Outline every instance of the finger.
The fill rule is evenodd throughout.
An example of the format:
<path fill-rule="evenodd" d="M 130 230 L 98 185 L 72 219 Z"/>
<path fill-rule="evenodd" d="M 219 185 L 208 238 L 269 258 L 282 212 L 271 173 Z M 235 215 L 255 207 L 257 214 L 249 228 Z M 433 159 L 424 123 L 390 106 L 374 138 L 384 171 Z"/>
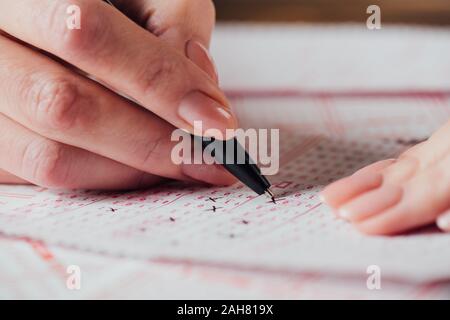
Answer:
<path fill-rule="evenodd" d="M 375 173 L 379 172 L 384 169 L 393 164 L 396 162 L 396 159 L 385 159 L 387 160 L 382 160 L 369 165 L 355 172 L 354 175 L 360 174 Z"/>
<path fill-rule="evenodd" d="M 148 186 L 160 182 L 161 178 L 141 172 L 116 162 L 74 147 L 69 146 L 49 140 L 34 133 L 0 114 L 0 167 L 14 175 L 22 179 L 44 187 L 55 188 L 106 189 L 133 189 Z"/>
<path fill-rule="evenodd" d="M 90 151 L 148 173 L 180 180 L 190 180 L 183 171 L 185 166 L 176 165 L 171 158 L 171 152 L 176 142 L 170 140 L 174 127 L 151 113 L 114 94 L 97 84 L 73 73 L 46 57 L 42 56 L 7 39 L 0 39 L 0 60 L 4 61 L 0 66 L 0 111 L 17 122 L 47 138 Z M 218 183 L 222 184 L 224 173 L 218 172 L 214 175 Z M 207 177 L 209 182 L 213 176 L 213 170 Z M 13 74 L 7 70 L 14 70 Z"/>
<path fill-rule="evenodd" d="M 409 179 L 416 174 L 419 168 L 419 161 L 416 157 L 408 156 L 401 156 L 396 162 L 389 166 L 382 172 L 383 178 L 383 182 L 390 184 L 398 185 Z"/>
<path fill-rule="evenodd" d="M 30 183 L 26 181 L 9 173 L 5 171 L 0 169 L 0 184 L 28 184 Z"/>
<path fill-rule="evenodd" d="M 224 95 L 215 82 L 191 61 L 162 41 L 127 18 L 116 9 L 102 2 L 86 0 L 63 0 L 59 1 L 47 0 L 5 0 L 0 2 L 0 28 L 20 39 L 49 52 L 65 60 L 119 91 L 131 97 L 142 105 L 177 127 L 183 128 L 193 133 L 194 121 L 202 121 L 203 134 L 207 129 L 214 128 L 220 130 L 223 134 L 227 128 L 235 128 L 237 124 Z M 82 14 L 80 29 L 68 29 L 67 24 L 67 8 L 77 4 Z"/>
<path fill-rule="evenodd" d="M 376 188 L 381 185 L 382 181 L 381 171 L 395 162 L 394 158 L 379 161 L 363 168 L 357 171 L 351 176 L 339 180 L 331 184 L 324 189 L 321 194 L 322 201 L 336 209 L 342 206 L 347 202 L 361 194 Z"/>
<path fill-rule="evenodd" d="M 438 217 L 437 221 L 437 225 L 441 230 L 446 232 L 450 232 L 450 207 L 449 209 Z"/>
<path fill-rule="evenodd" d="M 334 186 L 339 192 L 343 193 L 342 189 L 348 188 L 352 184 L 353 196 L 341 202 L 338 213 L 340 217 L 353 222 L 359 222 L 382 212 L 397 204 L 402 199 L 402 190 L 399 186 L 416 174 L 419 163 L 415 157 L 408 156 L 405 154 L 397 160 L 389 160 L 376 163 L 355 173 L 355 175 L 361 174 L 367 176 L 373 175 L 378 177 L 381 173 L 383 185 L 379 188 L 367 190 L 360 179 L 350 179 L 350 183 L 347 182 L 340 185 Z M 366 179 L 361 180 L 366 182 Z"/>
<path fill-rule="evenodd" d="M 402 189 L 396 186 L 387 185 L 374 190 L 364 193 L 361 195 L 354 198 L 341 207 L 339 209 L 339 216 L 347 220 L 354 222 L 361 221 L 377 214 L 395 205 L 401 200 L 402 194 Z"/>
<path fill-rule="evenodd" d="M 212 0 L 174 0 L 170 1 L 162 0 L 136 0 L 132 1 L 126 0 L 113 0 L 113 4 L 128 16 L 140 25 L 151 32 L 155 35 L 171 44 L 175 48 L 183 53 L 187 41 L 191 40 L 195 40 L 201 43 L 205 48 L 209 48 L 211 36 L 215 23 L 215 9 Z"/>
<path fill-rule="evenodd" d="M 117 0 L 113 2 L 121 11 L 126 13 L 129 17 L 170 45 L 172 47 L 184 54 L 211 77 L 216 82 L 218 82 L 218 75 L 215 63 L 208 50 L 213 29 L 215 22 L 215 9 L 211 0 L 175 0 L 171 1 L 159 0 L 139 0 L 131 1 Z"/>
<path fill-rule="evenodd" d="M 406 182 L 403 188 L 401 200 L 394 205 L 365 220 L 355 225 L 364 233 L 373 234 L 394 234 L 435 222 L 438 216 L 443 212 L 450 208 L 450 173 L 448 169 L 450 166 L 450 157 L 447 157 L 434 166 L 423 171 Z"/>
<path fill-rule="evenodd" d="M 434 164 L 442 158 L 448 151 L 448 147 L 446 143 L 442 143 L 442 141 L 447 141 L 450 134 L 450 121 L 448 121 L 446 125 L 443 126 L 437 131 L 427 140 L 416 145 L 405 151 L 403 155 L 399 158 L 407 157 L 412 158 L 416 157 L 420 162 L 420 168 L 424 168 Z"/>
<path fill-rule="evenodd" d="M 144 1 L 147 5 L 147 9 L 155 14 L 149 15 L 146 24 L 146 28 L 150 30 L 155 30 L 161 39 L 167 42 L 172 46 L 184 52 L 186 56 L 204 71 L 217 83 L 219 82 L 218 72 L 214 61 L 208 50 L 210 43 L 211 36 L 215 23 L 215 9 L 211 0 L 190 0 L 192 1 L 178 0 L 170 3 L 163 0 Z"/>
<path fill-rule="evenodd" d="M 237 182 L 237 179 L 228 172 L 220 165 L 215 164 L 206 166 L 202 165 L 191 164 L 184 166 L 184 173 L 196 180 L 205 182 L 209 184 L 216 185 L 228 186 L 233 184 Z"/>
<path fill-rule="evenodd" d="M 344 178 L 333 183 L 326 187 L 321 193 L 321 198 L 323 202 L 330 206 L 334 208 L 338 208 L 348 201 L 364 192 L 366 192 L 376 188 L 380 186 L 382 182 L 382 177 L 380 173 L 375 173 L 369 172 L 367 173 L 363 173 L 357 174 Z"/>

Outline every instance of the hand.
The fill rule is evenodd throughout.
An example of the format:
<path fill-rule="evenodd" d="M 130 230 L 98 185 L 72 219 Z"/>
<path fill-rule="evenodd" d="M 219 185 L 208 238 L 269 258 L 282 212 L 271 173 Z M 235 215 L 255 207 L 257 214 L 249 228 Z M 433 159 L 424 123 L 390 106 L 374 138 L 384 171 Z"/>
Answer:
<path fill-rule="evenodd" d="M 91 188 L 110 189 L 143 187 L 157 182 L 163 177 L 184 180 L 201 180 L 209 183 L 228 184 L 234 181 L 224 170 L 216 166 L 192 165 L 177 166 L 170 161 L 170 155 L 174 142 L 169 141 L 172 131 L 177 127 L 192 131 L 193 120 L 203 120 L 203 129 L 214 128 L 222 131 L 237 126 L 223 92 L 218 88 L 215 70 L 206 50 L 214 23 L 214 9 L 210 0 L 116 0 L 115 5 L 125 14 L 99 0 L 1 0 L 0 6 L 0 56 L 0 179 L 0 183 L 21 183 L 30 182 L 41 186 L 59 188 Z M 81 10 L 81 30 L 67 28 L 67 7 L 77 5 Z M 133 99 L 139 106 L 77 72 L 90 75 L 116 91 Z"/>
<path fill-rule="evenodd" d="M 427 225 L 435 221 L 441 230 L 450 232 L 450 121 L 428 140 L 409 149 L 398 158 L 381 161 L 362 169 L 351 176 L 336 182 L 327 187 L 322 194 L 324 201 L 336 210 L 340 217 L 347 220 L 364 233 L 382 235 L 390 235 Z"/>

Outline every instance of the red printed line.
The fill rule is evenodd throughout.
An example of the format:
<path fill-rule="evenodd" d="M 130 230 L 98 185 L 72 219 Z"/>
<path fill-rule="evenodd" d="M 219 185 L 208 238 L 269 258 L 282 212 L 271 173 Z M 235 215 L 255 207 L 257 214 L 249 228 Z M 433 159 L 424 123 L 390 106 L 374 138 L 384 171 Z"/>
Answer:
<path fill-rule="evenodd" d="M 54 256 L 53 255 L 47 248 L 43 243 L 44 242 L 28 239 L 24 240 L 32 246 L 32 247 L 38 254 L 42 259 L 46 261 L 50 261 L 53 260 Z"/>
<path fill-rule="evenodd" d="M 168 205 L 173 203 L 178 200 L 188 195 L 193 194 L 193 192 L 188 192 L 186 193 L 181 195 L 166 203 L 156 208 L 160 208 Z"/>
<path fill-rule="evenodd" d="M 225 211 L 230 212 L 234 210 L 239 207 L 240 207 L 249 202 L 255 199 L 256 199 L 261 196 L 263 196 L 265 195 L 261 195 L 259 196 L 255 196 L 250 198 L 243 202 L 228 210 Z"/>
<path fill-rule="evenodd" d="M 322 205 L 324 204 L 320 202 L 315 205 L 311 207 L 307 210 L 298 214 L 292 218 L 287 221 L 286 222 L 286 223 L 290 223 L 295 220 L 307 214 L 316 209 Z"/>
<path fill-rule="evenodd" d="M 425 299 L 428 297 L 432 297 L 433 292 L 438 288 L 439 284 L 438 282 L 433 282 L 431 283 L 425 284 L 421 286 L 420 286 L 419 290 L 415 293 L 415 295 L 414 299 L 421 300 L 421 299 Z"/>
<path fill-rule="evenodd" d="M 330 103 L 330 99 L 328 98 L 322 98 L 321 101 L 321 105 L 323 113 L 324 118 L 323 121 L 330 132 L 333 136 L 342 136 L 345 130 L 344 131 L 343 127 L 338 125 L 338 121 L 336 121 L 337 116 L 335 113 L 335 109 Z"/>

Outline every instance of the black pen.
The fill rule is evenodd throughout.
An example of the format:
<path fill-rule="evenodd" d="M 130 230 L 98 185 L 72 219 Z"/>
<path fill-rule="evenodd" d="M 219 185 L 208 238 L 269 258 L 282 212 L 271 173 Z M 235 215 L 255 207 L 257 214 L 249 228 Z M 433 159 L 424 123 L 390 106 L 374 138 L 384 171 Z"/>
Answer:
<path fill-rule="evenodd" d="M 200 137 L 194 137 L 194 139 L 201 139 L 203 150 L 211 144 L 216 144 L 213 155 L 216 161 L 223 166 L 223 167 L 240 181 L 254 191 L 259 195 L 265 194 L 273 200 L 274 198 L 274 193 L 270 190 L 271 185 L 269 181 L 261 172 L 259 168 L 236 138 L 222 141 L 210 138 Z M 239 159 L 241 155 L 243 155 L 243 159 Z"/>
<path fill-rule="evenodd" d="M 207 138 L 195 137 L 202 139 L 201 144 L 202 142 L 203 149 L 212 143 L 223 143 L 223 147 L 216 149 L 224 152 L 217 152 L 214 156 L 215 158 L 223 167 L 240 181 L 254 191 L 259 195 L 265 194 L 273 200 L 274 198 L 274 194 L 270 189 L 271 185 L 267 178 L 261 173 L 261 171 L 251 158 L 247 152 L 235 138 L 225 141 L 216 140 Z M 230 150 L 230 148 L 234 148 L 234 152 L 228 153 L 235 155 L 234 159 L 228 159 L 231 157 L 227 155 L 227 149 Z M 242 154 L 245 156 L 245 161 L 238 161 L 238 155 Z M 107 3 L 114 7 L 114 4 L 108 0 L 103 0 Z"/>

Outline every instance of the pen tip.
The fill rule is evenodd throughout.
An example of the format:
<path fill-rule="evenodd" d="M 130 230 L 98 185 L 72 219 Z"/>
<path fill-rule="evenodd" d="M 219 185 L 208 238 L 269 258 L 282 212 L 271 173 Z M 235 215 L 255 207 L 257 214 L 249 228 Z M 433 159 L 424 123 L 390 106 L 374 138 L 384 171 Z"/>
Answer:
<path fill-rule="evenodd" d="M 273 192 L 269 189 L 268 188 L 265 192 L 265 193 L 270 199 L 274 199 L 274 197 L 275 197 Z"/>

